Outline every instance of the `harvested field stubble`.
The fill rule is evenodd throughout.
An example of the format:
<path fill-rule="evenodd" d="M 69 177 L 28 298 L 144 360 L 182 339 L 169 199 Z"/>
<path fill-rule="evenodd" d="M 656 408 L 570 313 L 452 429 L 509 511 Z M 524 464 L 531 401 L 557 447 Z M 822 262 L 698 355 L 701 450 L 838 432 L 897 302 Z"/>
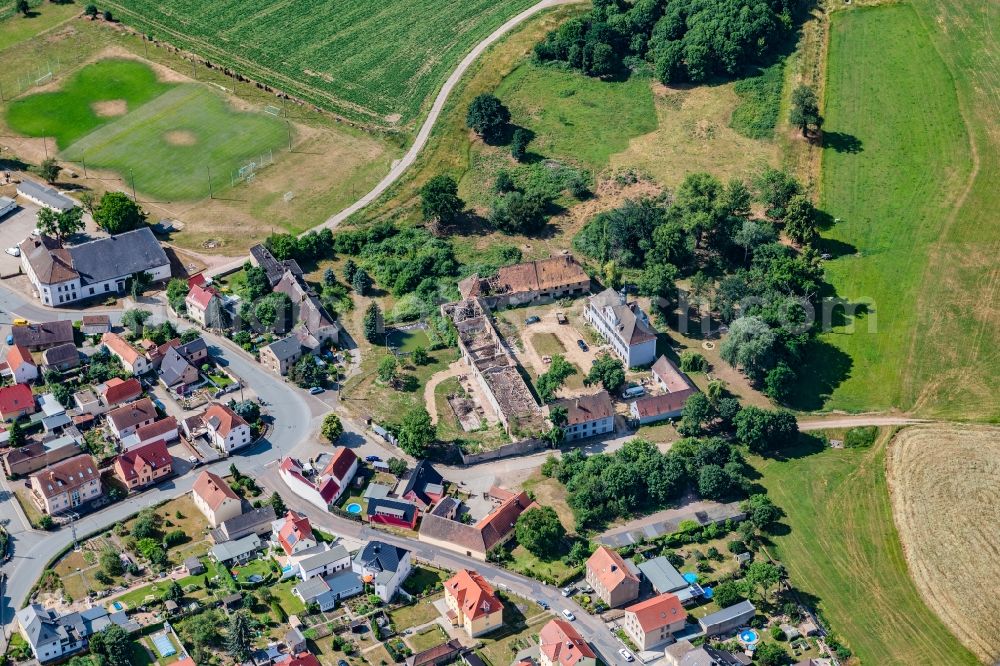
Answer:
<path fill-rule="evenodd" d="M 968 648 L 987 663 L 996 663 L 1000 655 L 1000 539 L 1000 428 L 959 424 L 934 424 L 907 428 L 897 435 L 891 444 L 887 461 L 887 473 L 894 517 L 912 578 L 927 604 Z"/>

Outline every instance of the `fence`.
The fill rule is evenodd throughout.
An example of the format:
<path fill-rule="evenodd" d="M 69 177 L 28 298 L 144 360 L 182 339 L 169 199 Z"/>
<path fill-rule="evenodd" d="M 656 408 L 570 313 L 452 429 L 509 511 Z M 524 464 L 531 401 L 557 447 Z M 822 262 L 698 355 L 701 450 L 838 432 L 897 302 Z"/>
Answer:
<path fill-rule="evenodd" d="M 512 456 L 523 455 L 543 450 L 549 446 L 546 441 L 534 438 L 530 438 L 521 441 L 503 445 L 495 449 L 490 450 L 477 453 L 467 453 L 460 449 L 458 451 L 463 463 L 469 465 L 490 461 Z"/>
<path fill-rule="evenodd" d="M 11 78 L 5 78 L 0 85 L 0 100 L 5 101 L 19 95 L 32 88 L 44 85 L 51 82 L 56 74 L 62 67 L 61 61 L 55 59 L 36 66 L 27 71 L 21 72 Z"/>

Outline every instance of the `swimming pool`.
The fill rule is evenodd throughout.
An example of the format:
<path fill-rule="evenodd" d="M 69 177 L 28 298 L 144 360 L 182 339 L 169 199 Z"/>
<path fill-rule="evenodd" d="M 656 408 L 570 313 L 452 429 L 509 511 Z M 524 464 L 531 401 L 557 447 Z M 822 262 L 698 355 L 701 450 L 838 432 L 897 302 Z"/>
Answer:
<path fill-rule="evenodd" d="M 698 582 L 698 574 L 691 572 L 683 573 L 683 577 L 687 583 L 692 584 Z"/>
<path fill-rule="evenodd" d="M 759 642 L 759 635 L 754 629 L 746 628 L 739 631 L 738 636 L 739 641 L 748 647 L 751 647 L 755 645 Z"/>
<path fill-rule="evenodd" d="M 124 606 L 121 602 L 117 601 L 116 601 L 114 602 L 113 602 L 112 606 L 115 611 L 120 611 L 124 610 Z"/>
<path fill-rule="evenodd" d="M 345 507 L 347 512 L 356 515 L 362 513 L 362 507 L 359 503 L 353 502 Z"/>

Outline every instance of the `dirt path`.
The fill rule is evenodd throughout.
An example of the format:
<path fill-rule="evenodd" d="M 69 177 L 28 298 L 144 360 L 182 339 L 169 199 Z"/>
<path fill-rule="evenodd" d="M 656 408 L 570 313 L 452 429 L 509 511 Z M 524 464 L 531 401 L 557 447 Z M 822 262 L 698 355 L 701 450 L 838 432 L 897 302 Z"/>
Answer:
<path fill-rule="evenodd" d="M 843 416 L 836 415 L 829 416 L 831 417 L 799 421 L 799 431 L 812 431 L 816 430 L 850 428 L 860 426 L 888 426 L 922 424 L 930 421 L 906 417 L 871 415 Z"/>
<path fill-rule="evenodd" d="M 328 228 L 334 229 L 342 222 L 374 201 L 393 185 L 414 162 L 428 141 L 432 131 L 451 93 L 469 68 L 489 47 L 526 20 L 544 10 L 566 4 L 571 4 L 581 0 L 543 0 L 510 19 L 474 47 L 458 65 L 446 81 L 436 97 L 429 113 L 417 134 L 413 143 L 402 158 L 395 162 L 387 175 L 370 191 L 348 207 L 333 215 L 313 229 Z M 213 268 L 208 271 L 211 275 L 225 274 L 239 268 L 245 259 L 241 258 Z"/>
<path fill-rule="evenodd" d="M 437 373 L 431 377 L 425 385 L 424 390 L 424 397 L 425 407 L 430 416 L 433 424 L 437 424 L 439 418 L 436 409 L 435 391 L 437 386 L 442 382 L 450 378 L 463 375 L 467 367 L 463 359 L 459 359 L 448 366 L 447 369 Z"/>

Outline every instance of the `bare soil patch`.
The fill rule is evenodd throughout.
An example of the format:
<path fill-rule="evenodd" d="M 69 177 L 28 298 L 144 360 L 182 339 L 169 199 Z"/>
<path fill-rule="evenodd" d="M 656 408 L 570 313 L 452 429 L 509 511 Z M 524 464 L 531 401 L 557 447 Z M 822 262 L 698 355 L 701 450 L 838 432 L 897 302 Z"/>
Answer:
<path fill-rule="evenodd" d="M 165 133 L 164 138 L 168 144 L 180 146 L 192 146 L 197 144 L 198 142 L 196 135 L 192 132 L 187 130 L 173 130 Z"/>
<path fill-rule="evenodd" d="M 905 428 L 893 439 L 887 458 L 887 475 L 894 517 L 911 576 L 929 608 L 934 610 L 960 641 L 985 662 L 993 663 L 1000 659 L 1000 599 L 989 590 L 1000 577 L 1000 545 L 996 538 L 1000 517 L 1000 428 L 959 424 L 930 424 Z"/>
<path fill-rule="evenodd" d="M 115 117 L 125 115 L 128 111 L 127 101 L 120 99 L 94 102 L 91 106 L 96 115 L 100 117 Z"/>

